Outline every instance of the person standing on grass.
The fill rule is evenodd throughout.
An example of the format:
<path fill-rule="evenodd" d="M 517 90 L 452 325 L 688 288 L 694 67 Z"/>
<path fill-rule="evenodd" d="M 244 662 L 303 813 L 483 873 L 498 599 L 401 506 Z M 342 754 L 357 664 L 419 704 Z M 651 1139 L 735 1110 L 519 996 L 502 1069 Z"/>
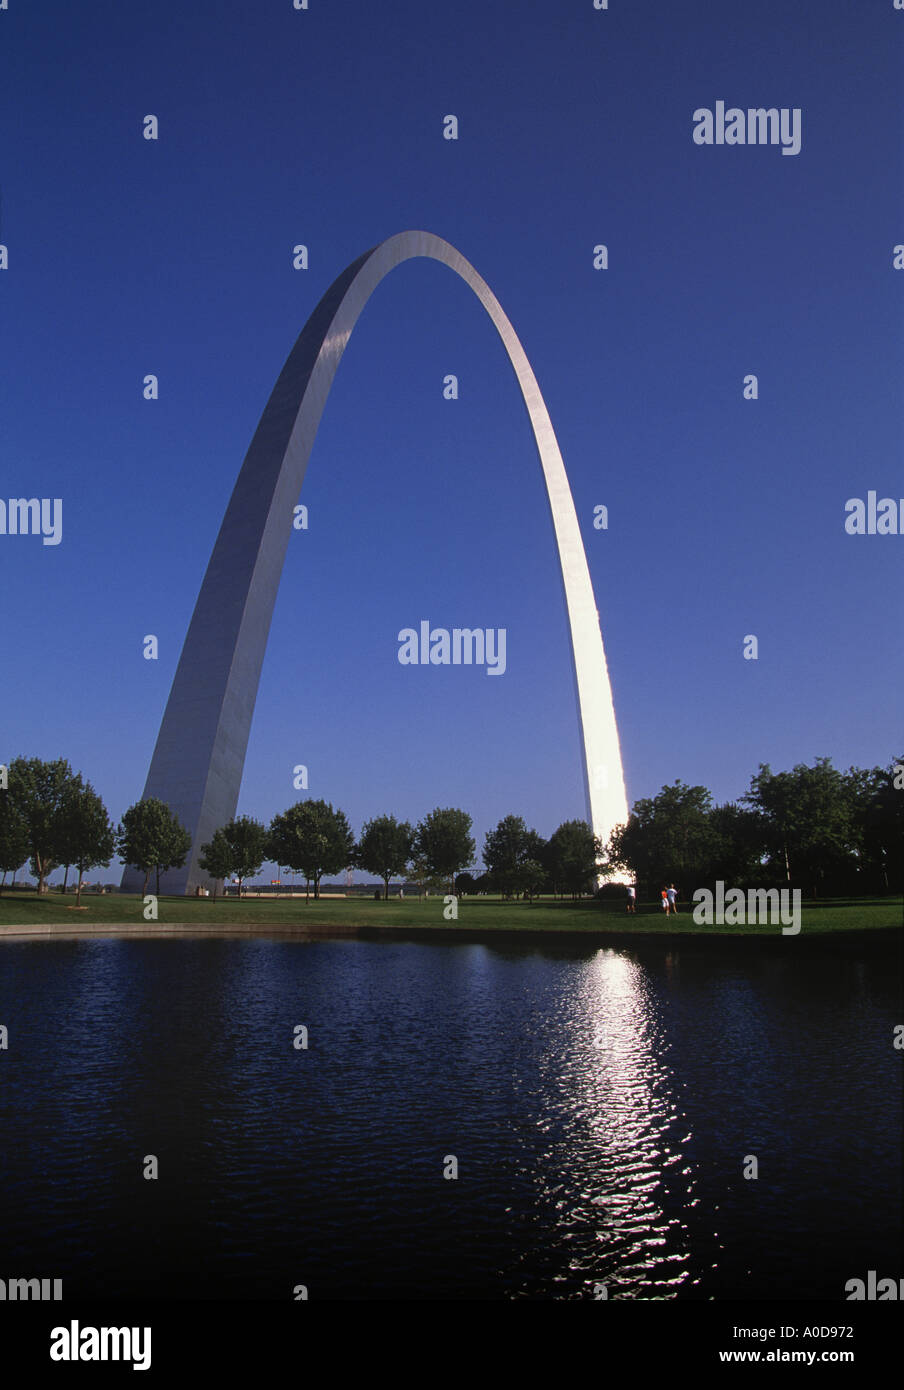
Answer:
<path fill-rule="evenodd" d="M 668 907 L 667 908 L 667 913 L 671 913 L 677 916 L 677 899 L 678 893 L 673 883 L 666 891 Z"/>
<path fill-rule="evenodd" d="M 627 885 L 627 896 L 626 911 L 629 913 L 635 913 L 636 905 L 636 885 Z"/>
<path fill-rule="evenodd" d="M 661 892 L 661 905 L 667 916 L 669 911 L 669 906 L 667 889 L 664 886 Z"/>

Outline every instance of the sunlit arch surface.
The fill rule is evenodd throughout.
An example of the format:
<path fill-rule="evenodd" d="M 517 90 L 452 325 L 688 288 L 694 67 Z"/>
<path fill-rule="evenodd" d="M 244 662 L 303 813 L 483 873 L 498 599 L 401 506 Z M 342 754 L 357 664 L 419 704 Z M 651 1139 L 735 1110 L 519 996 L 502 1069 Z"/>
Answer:
<path fill-rule="evenodd" d="M 456 272 L 480 299 L 503 341 L 526 404 L 548 492 L 566 598 L 581 726 L 585 796 L 589 822 L 605 844 L 612 826 L 627 819 L 627 805 L 613 701 L 598 616 L 583 545 L 566 472 L 546 407 L 524 350 L 495 296 L 470 263 L 446 241 L 427 232 L 411 231 L 392 236 L 354 261 L 326 292 L 305 325 L 277 380 L 241 468 L 203 581 L 163 717 L 144 792 L 167 803 L 192 834 L 192 850 L 184 868 L 161 875 L 161 892 L 179 894 L 212 882 L 197 864 L 202 845 L 235 814 L 261 669 L 296 504 L 330 387 L 350 334 L 371 293 L 390 270 L 415 256 L 435 259 Z M 122 887 L 139 892 L 145 877 L 126 868 Z"/>

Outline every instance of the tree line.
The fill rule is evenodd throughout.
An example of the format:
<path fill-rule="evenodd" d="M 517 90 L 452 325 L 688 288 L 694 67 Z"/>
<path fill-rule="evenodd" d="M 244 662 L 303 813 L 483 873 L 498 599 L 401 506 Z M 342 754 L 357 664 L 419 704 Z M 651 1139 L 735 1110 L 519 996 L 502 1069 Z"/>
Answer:
<path fill-rule="evenodd" d="M 77 870 L 77 903 L 80 899 L 82 876 L 94 867 L 107 867 L 116 853 L 127 863 L 145 871 L 145 890 L 152 870 L 159 872 L 183 865 L 191 845 L 191 837 L 166 805 L 151 798 L 137 803 L 126 811 L 119 826 L 113 826 L 104 803 L 91 784 L 64 759 L 49 760 L 14 758 L 6 772 L 6 787 L 0 794 L 0 885 L 28 859 L 31 873 L 38 879 L 38 893 L 44 893 L 48 876 L 61 866 L 65 869 L 62 889 L 65 893 L 70 867 Z"/>
<path fill-rule="evenodd" d="M 353 866 L 377 875 L 384 884 L 383 900 L 388 899 L 391 879 L 398 878 L 418 884 L 418 894 L 433 887 L 456 893 L 498 891 L 504 896 L 525 895 L 530 901 L 540 890 L 570 892 L 575 896 L 594 889 L 600 858 L 600 843 L 584 821 L 564 822 L 546 842 L 518 816 L 506 816 L 485 838 L 483 858 L 487 871 L 477 879 L 467 871 L 474 863 L 476 852 L 471 815 L 458 808 L 436 808 L 415 826 L 388 813 L 366 821 L 356 842 L 344 812 L 321 800 L 300 801 L 273 819 L 269 827 L 247 816 L 236 818 L 216 832 L 211 842 L 203 846 L 199 864 L 215 881 L 234 875 L 241 883 L 257 874 L 266 860 L 304 875 L 308 897 L 312 886 L 318 898 L 322 876 Z"/>
<path fill-rule="evenodd" d="M 904 890 L 904 756 L 885 767 L 836 769 L 829 758 L 817 758 L 812 766 L 798 764 L 789 771 L 774 772 L 768 764 L 760 764 L 747 792 L 735 802 L 716 806 L 707 788 L 677 781 L 654 797 L 637 801 L 626 824 L 614 828 L 605 852 L 611 868 L 627 872 L 637 881 L 641 896 L 655 896 L 664 884 L 675 883 L 689 896 L 695 889 L 720 880 L 737 887 L 797 886 L 813 897 L 895 893 Z"/>
<path fill-rule="evenodd" d="M 570 893 L 573 898 L 594 890 L 599 873 L 632 878 L 642 896 L 656 895 L 663 883 L 675 883 L 689 897 L 696 888 L 720 879 L 736 887 L 798 885 L 813 895 L 898 892 L 904 889 L 904 757 L 883 768 L 836 770 L 829 758 L 778 773 L 763 763 L 739 801 L 716 806 L 707 788 L 677 782 L 636 803 L 626 823 L 615 827 L 605 847 L 583 820 L 566 821 L 546 841 L 517 815 L 507 815 L 484 837 L 484 873 L 472 875 L 476 852 L 470 814 L 458 808 L 436 808 L 415 826 L 386 813 L 366 821 L 357 840 L 343 811 L 322 800 L 300 800 L 266 824 L 248 816 L 234 818 L 201 847 L 200 866 L 216 882 L 233 876 L 242 885 L 269 861 L 304 876 L 307 896 L 319 897 L 322 876 L 356 866 L 381 878 L 386 897 L 394 877 L 417 883 L 419 892 L 435 887 L 461 893 L 488 891 L 531 900 L 539 893 Z M 28 859 L 41 893 L 51 872 L 64 866 L 63 892 L 72 866 L 78 873 L 78 896 L 84 872 L 110 863 L 114 854 L 144 874 L 144 893 L 152 876 L 184 865 L 192 838 L 167 805 L 151 797 L 133 804 L 115 828 L 97 791 L 64 760 L 16 759 L 9 766 L 0 798 L 0 885 Z"/>
<path fill-rule="evenodd" d="M 594 889 L 601 844 L 583 821 L 566 821 L 546 842 L 519 817 L 507 816 L 486 836 L 483 856 L 487 869 L 478 879 L 468 873 L 477 855 L 470 814 L 458 808 L 436 808 L 414 826 L 387 813 L 368 820 L 356 840 L 345 813 L 324 800 L 298 801 L 266 824 L 247 816 L 234 818 L 201 847 L 199 866 L 216 882 L 233 876 L 241 887 L 269 861 L 305 876 L 307 896 L 319 897 L 322 876 L 357 867 L 380 877 L 387 897 L 393 877 L 417 882 L 419 893 L 434 887 L 459 892 L 498 891 L 507 896 L 522 894 L 530 898 L 543 889 L 579 894 Z M 41 894 L 51 873 L 64 866 L 63 892 L 72 866 L 77 870 L 79 901 L 83 874 L 96 867 L 108 866 L 114 854 L 144 874 L 143 895 L 153 875 L 159 892 L 159 873 L 185 865 L 192 837 L 168 806 L 154 798 L 144 798 L 129 808 L 115 828 L 98 793 L 66 760 L 16 759 L 9 765 L 6 790 L 0 794 L 0 887 L 8 872 L 14 874 L 28 858 Z"/>

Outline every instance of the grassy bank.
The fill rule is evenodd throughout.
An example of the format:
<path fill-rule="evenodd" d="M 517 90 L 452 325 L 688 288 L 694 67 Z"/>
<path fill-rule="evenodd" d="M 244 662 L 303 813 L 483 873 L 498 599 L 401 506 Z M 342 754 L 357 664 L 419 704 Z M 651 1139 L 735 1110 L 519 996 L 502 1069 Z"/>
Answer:
<path fill-rule="evenodd" d="M 377 901 L 363 897 L 305 903 L 304 899 L 204 899 L 162 896 L 158 901 L 158 923 L 200 928 L 222 926 L 273 927 L 278 930 L 335 927 L 460 930 L 494 933 L 510 931 L 742 936 L 781 934 L 780 924 L 702 926 L 694 923 L 691 909 L 682 903 L 678 916 L 665 917 L 657 903 L 639 904 L 636 915 L 627 915 L 622 904 L 588 900 L 575 903 L 544 898 L 531 904 L 488 897 L 460 897 L 457 922 L 444 919 L 442 898 Z M 135 896 L 83 894 L 81 909 L 76 911 L 72 895 L 9 892 L 0 895 L 0 928 L 53 926 L 70 931 L 86 927 L 154 928 L 143 916 L 142 900 Z M 904 908 L 900 899 L 838 899 L 803 905 L 801 935 L 902 928 Z"/>

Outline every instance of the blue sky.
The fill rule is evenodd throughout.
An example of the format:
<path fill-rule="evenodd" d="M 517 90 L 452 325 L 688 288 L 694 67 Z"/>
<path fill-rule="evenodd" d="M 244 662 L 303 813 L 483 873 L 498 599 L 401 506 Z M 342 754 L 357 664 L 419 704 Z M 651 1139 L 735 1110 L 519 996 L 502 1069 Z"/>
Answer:
<path fill-rule="evenodd" d="M 892 269 L 893 245 L 903 241 L 901 107 L 904 16 L 888 0 L 649 3 L 477 0 L 445 7 L 417 0 L 276 2 L 11 4 L 0 15 L 0 241 L 10 249 L 0 280 L 0 495 L 63 498 L 63 543 L 1 535 L 0 758 L 66 756 L 93 781 L 116 819 L 140 795 L 183 638 L 232 486 L 268 394 L 300 328 L 328 284 L 361 252 L 396 231 L 423 227 L 453 242 L 489 282 L 525 344 L 559 438 L 585 540 L 611 673 L 630 803 L 677 778 L 709 786 L 718 801 L 742 795 L 760 760 L 781 768 L 827 754 L 840 766 L 886 763 L 902 751 L 902 536 L 846 536 L 844 501 L 870 491 L 901 498 L 902 273 Z M 438 804 L 471 811 L 478 837 L 512 811 L 544 833 L 584 811 L 578 730 L 561 587 L 542 477 L 513 374 L 484 311 L 445 267 L 419 260 L 393 271 L 362 314 L 334 383 L 303 489 L 310 530 L 293 535 L 270 636 L 238 810 L 267 819 L 293 801 L 292 767 L 309 766 L 309 793 L 344 807 L 354 827 L 385 810 L 415 820 Z M 434 625 L 507 628 L 507 671 L 399 666 L 397 632 L 426 618 Z M 716 104 L 801 108 L 802 148 L 695 145 L 692 112 Z M 142 399 L 145 374 L 159 375 L 160 400 Z M 309 270 L 291 269 L 297 242 L 309 246 Z M 159 661 L 141 656 L 146 633 L 160 638 Z M 609 246 L 609 270 L 592 269 L 595 244 Z M 442 399 L 445 374 L 459 376 L 459 400 Z M 745 374 L 759 376 L 759 400 L 742 399 Z M 758 661 L 741 658 L 745 634 L 759 637 Z M 609 530 L 593 530 L 593 506 L 609 507 Z M 142 139 L 145 114 L 159 117 L 159 140 Z M 459 117 L 459 140 L 442 139 L 447 113 Z"/>

